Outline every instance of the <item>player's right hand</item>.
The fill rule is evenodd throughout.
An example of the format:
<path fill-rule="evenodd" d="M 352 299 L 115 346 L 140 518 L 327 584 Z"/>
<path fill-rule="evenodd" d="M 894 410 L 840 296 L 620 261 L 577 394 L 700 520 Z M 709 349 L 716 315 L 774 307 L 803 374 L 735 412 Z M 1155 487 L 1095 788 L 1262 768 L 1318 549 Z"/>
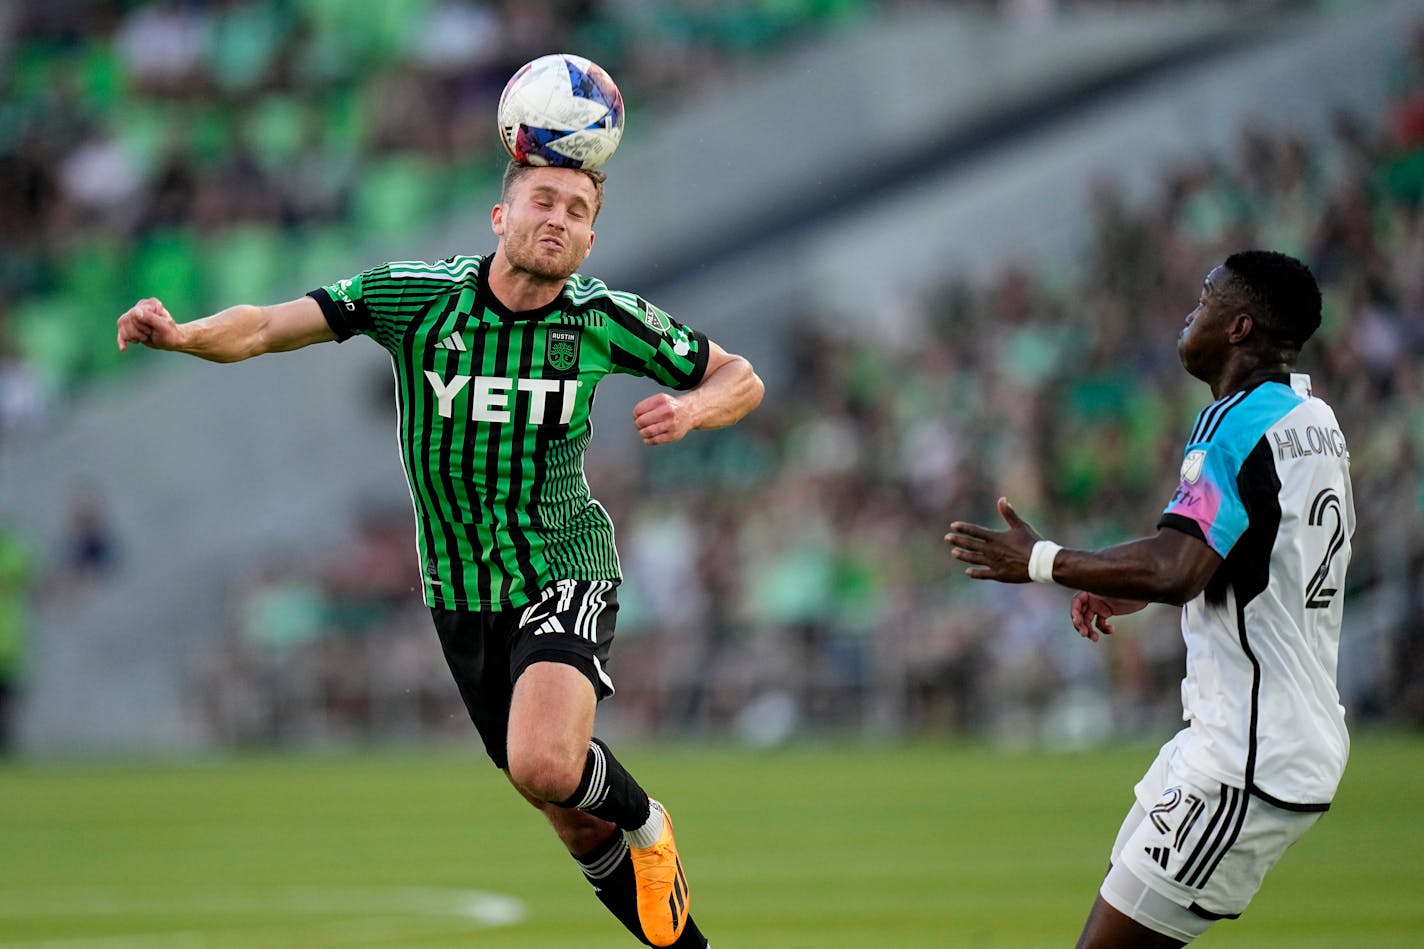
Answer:
<path fill-rule="evenodd" d="M 181 333 L 177 324 L 158 298 L 146 298 L 139 301 L 117 320 L 117 345 L 120 351 L 125 351 L 130 343 L 140 343 L 154 349 L 169 350 L 178 348 L 181 340 Z"/>

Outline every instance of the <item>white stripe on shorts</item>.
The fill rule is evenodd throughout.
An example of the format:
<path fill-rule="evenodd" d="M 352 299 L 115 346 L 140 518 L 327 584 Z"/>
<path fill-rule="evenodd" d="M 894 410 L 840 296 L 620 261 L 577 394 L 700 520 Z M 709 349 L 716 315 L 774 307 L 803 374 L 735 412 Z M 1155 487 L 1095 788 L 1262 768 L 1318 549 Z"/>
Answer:
<path fill-rule="evenodd" d="M 589 581 L 575 626 L 575 633 L 591 642 L 597 643 L 597 621 L 607 607 L 606 596 L 613 586 L 612 580 Z"/>

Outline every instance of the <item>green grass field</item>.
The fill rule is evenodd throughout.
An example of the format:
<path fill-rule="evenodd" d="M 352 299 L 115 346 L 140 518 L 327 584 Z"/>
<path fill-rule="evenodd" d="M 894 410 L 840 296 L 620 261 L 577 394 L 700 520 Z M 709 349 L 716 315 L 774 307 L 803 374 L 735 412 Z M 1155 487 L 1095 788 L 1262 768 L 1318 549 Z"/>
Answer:
<path fill-rule="evenodd" d="M 455 946 L 600 949 L 635 945 L 605 913 L 552 835 L 471 746 L 471 750 L 227 759 L 194 763 L 45 763 L 0 766 L 0 946 L 127 947 Z M 694 912 L 718 949 L 861 949 L 869 947 L 1071 947 L 1096 888 L 1132 783 L 1153 756 L 1149 747 L 1063 754 L 1031 754 L 922 743 L 895 747 L 809 747 L 767 752 L 725 748 L 629 747 L 619 754 L 644 783 L 669 803 L 694 892 Z M 1243 920 L 1220 924 L 1197 945 L 1260 949 L 1416 949 L 1424 944 L 1424 826 L 1416 813 L 1424 783 L 1424 736 L 1359 737 L 1336 808 L 1282 861 Z"/>

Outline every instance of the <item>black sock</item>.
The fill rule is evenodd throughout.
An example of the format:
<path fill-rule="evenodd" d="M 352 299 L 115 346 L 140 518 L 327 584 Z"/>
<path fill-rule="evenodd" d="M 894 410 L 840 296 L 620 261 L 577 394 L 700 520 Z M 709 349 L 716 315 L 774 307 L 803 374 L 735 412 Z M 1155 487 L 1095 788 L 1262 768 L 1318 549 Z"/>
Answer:
<path fill-rule="evenodd" d="M 649 820 L 650 810 L 648 795 L 628 773 L 600 739 L 592 738 L 582 777 L 576 790 L 566 801 L 557 802 L 560 807 L 577 808 L 616 825 L 623 830 L 636 830 Z"/>
<path fill-rule="evenodd" d="M 615 832 L 586 855 L 574 857 L 599 899 L 612 914 L 635 936 L 646 944 L 638 917 L 633 869 L 626 841 L 620 832 Z"/>
<path fill-rule="evenodd" d="M 636 888 L 632 863 L 628 851 L 628 846 L 622 834 L 615 832 L 590 852 L 575 859 L 602 903 L 633 935 L 646 945 L 651 945 L 643 936 L 637 912 Z M 707 941 L 689 914 L 683 933 L 673 945 L 672 949 L 706 949 Z"/>

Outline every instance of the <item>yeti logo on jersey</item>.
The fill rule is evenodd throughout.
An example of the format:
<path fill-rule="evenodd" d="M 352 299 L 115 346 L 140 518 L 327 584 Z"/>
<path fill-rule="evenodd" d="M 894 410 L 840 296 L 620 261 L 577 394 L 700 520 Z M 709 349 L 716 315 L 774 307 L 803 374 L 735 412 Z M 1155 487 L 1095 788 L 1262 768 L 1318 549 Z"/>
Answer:
<path fill-rule="evenodd" d="M 1180 470 L 1180 481 L 1190 484 L 1195 484 L 1201 477 L 1206 456 L 1206 450 L 1194 450 L 1186 454 Z"/>
<path fill-rule="evenodd" d="M 577 363 L 581 335 L 578 329 L 552 328 L 547 331 L 546 350 L 546 359 L 551 368 L 558 372 L 566 372 Z"/>
<path fill-rule="evenodd" d="M 526 421 L 532 425 L 554 424 L 568 425 L 571 421 L 582 385 L 582 380 L 529 379 L 455 374 L 448 382 L 433 370 L 426 370 L 425 375 L 437 400 L 437 412 L 441 418 L 453 418 L 456 396 L 469 400 L 468 416 L 473 422 L 508 423 L 515 419 L 515 409 L 523 407 Z"/>

